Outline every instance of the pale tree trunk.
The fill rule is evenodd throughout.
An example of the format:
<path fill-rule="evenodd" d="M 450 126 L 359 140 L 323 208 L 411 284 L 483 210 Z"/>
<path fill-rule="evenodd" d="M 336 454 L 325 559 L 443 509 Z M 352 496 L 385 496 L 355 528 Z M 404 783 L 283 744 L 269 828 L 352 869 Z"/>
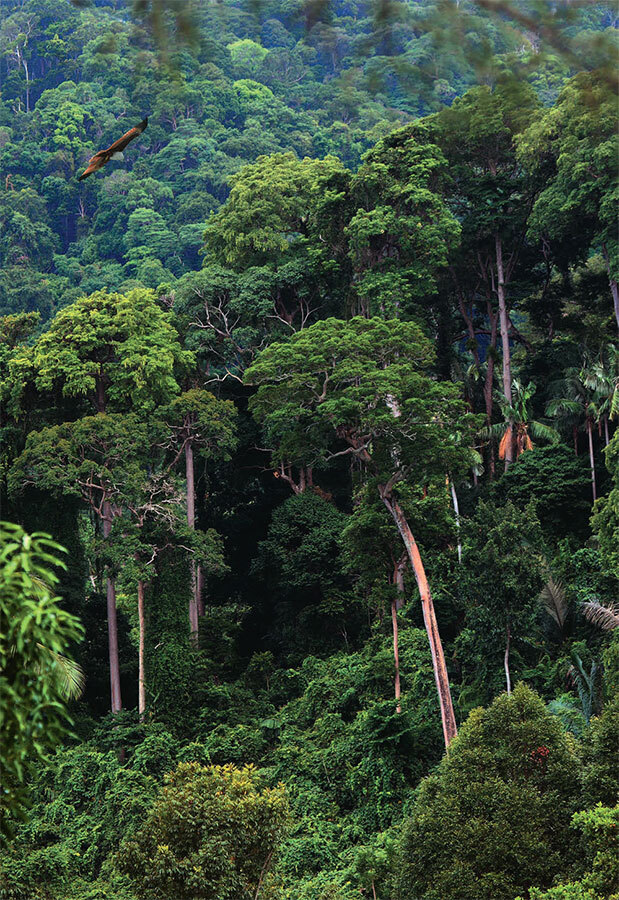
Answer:
<path fill-rule="evenodd" d="M 610 438 L 609 437 L 609 433 L 608 416 L 604 414 L 604 429 L 605 447 L 607 447 L 609 443 Z"/>
<path fill-rule="evenodd" d="M 496 348 L 498 315 L 492 311 L 490 301 L 487 304 L 488 315 L 491 325 L 491 329 L 490 342 L 487 354 L 486 375 L 483 390 L 487 425 L 490 426 L 492 422 L 493 400 L 494 364 L 494 357 L 493 352 Z M 495 456 L 494 443 L 491 439 L 489 443 L 489 469 L 490 479 L 493 480 L 495 472 Z"/>
<path fill-rule="evenodd" d="M 395 677 L 394 682 L 396 706 L 396 712 L 401 714 L 401 690 L 400 675 L 399 652 L 399 635 L 397 614 L 399 609 L 403 608 L 404 598 L 404 561 L 400 560 L 394 567 L 394 581 L 397 591 L 396 596 L 392 599 L 391 608 L 393 641 L 394 661 Z"/>
<path fill-rule="evenodd" d="M 619 287 L 617 281 L 612 275 L 610 265 L 610 260 L 608 250 L 605 242 L 602 246 L 604 258 L 605 260 L 609 279 L 609 283 L 613 300 L 613 304 L 616 321 L 619 330 Z"/>
<path fill-rule="evenodd" d="M 385 486 L 379 486 L 379 494 L 397 527 L 407 552 L 415 577 L 421 599 L 424 622 L 429 641 L 435 679 L 439 700 L 445 745 L 447 749 L 451 741 L 457 734 L 457 728 L 449 684 L 449 680 L 429 585 L 415 539 L 400 505 Z"/>
<path fill-rule="evenodd" d="M 497 272 L 497 292 L 499 307 L 499 314 L 502 348 L 502 366 L 503 392 L 507 403 L 511 407 L 512 399 L 511 353 L 509 343 L 509 319 L 506 304 L 502 244 L 500 237 L 497 232 L 495 236 L 495 241 Z M 508 422 L 512 438 L 505 448 L 505 470 L 513 460 L 513 420 Z"/>
<path fill-rule="evenodd" d="M 30 112 L 30 84 L 29 71 L 27 61 L 23 57 L 22 62 L 24 68 L 26 79 L 26 112 Z"/>
<path fill-rule="evenodd" d="M 396 603 L 396 599 L 393 597 L 391 605 L 392 624 L 393 634 L 394 663 L 395 667 L 395 690 L 396 712 L 401 714 L 401 704 L 400 700 L 401 696 L 400 673 L 399 662 L 398 629 L 398 625 Z"/>
<path fill-rule="evenodd" d="M 115 714 L 122 709 L 118 645 L 118 635 L 115 582 L 108 572 L 106 578 L 107 615 L 108 629 L 109 661 L 111 700 L 111 711 Z M 107 539 L 110 533 L 112 524 L 112 511 L 110 501 L 105 501 L 103 505 L 103 536 Z"/>
<path fill-rule="evenodd" d="M 186 479 L 187 499 L 187 521 L 190 529 L 195 529 L 195 491 L 193 447 L 189 439 L 185 446 Z M 192 560 L 190 564 L 191 586 L 191 594 L 189 604 L 190 639 L 195 645 L 198 640 L 198 581 L 196 563 Z"/>
<path fill-rule="evenodd" d="M 507 689 L 507 693 L 511 695 L 511 681 L 509 665 L 509 660 L 510 642 L 511 634 L 509 625 L 507 625 L 506 630 L 506 647 L 504 657 L 504 665 Z"/>
<path fill-rule="evenodd" d="M 145 652 L 145 635 L 144 582 L 140 579 L 137 586 L 138 606 L 139 634 L 139 667 L 138 690 L 138 709 L 140 721 L 144 721 L 146 705 L 146 695 L 145 662 L 144 658 Z"/>
<path fill-rule="evenodd" d="M 450 487 L 451 494 L 455 517 L 456 523 L 458 540 L 457 541 L 457 551 L 459 564 L 462 562 L 462 548 L 460 536 L 460 520 L 459 507 L 457 495 L 454 482 L 447 477 L 447 481 Z"/>
<path fill-rule="evenodd" d="M 586 421 L 586 425 L 588 437 L 589 448 L 590 468 L 591 472 L 592 490 L 593 501 L 595 502 L 597 498 L 595 465 L 593 440 L 592 425 L 591 419 L 588 417 Z"/>

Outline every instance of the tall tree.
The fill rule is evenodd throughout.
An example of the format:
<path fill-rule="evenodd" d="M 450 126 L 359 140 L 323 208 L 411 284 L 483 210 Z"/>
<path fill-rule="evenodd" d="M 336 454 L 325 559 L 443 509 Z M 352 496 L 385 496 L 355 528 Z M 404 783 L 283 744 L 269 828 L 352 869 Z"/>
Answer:
<path fill-rule="evenodd" d="M 179 459 L 184 456 L 186 484 L 186 518 L 189 529 L 193 531 L 196 527 L 195 498 L 195 452 L 207 461 L 228 460 L 235 445 L 235 429 L 236 409 L 231 401 L 220 400 L 207 391 L 194 388 L 175 398 L 160 414 L 165 422 L 169 434 L 168 443 L 174 454 L 171 467 L 175 466 Z M 190 634 L 192 641 L 196 642 L 198 635 L 198 621 L 202 605 L 200 568 L 193 559 L 191 565 L 192 594 L 189 609 Z"/>
<path fill-rule="evenodd" d="M 191 365 L 192 355 L 182 349 L 168 313 L 159 308 L 151 291 L 135 290 L 125 295 L 100 292 L 82 298 L 60 312 L 33 347 L 15 355 L 10 364 L 10 375 L 18 387 L 32 384 L 45 396 L 56 391 L 65 398 L 84 398 L 93 410 L 102 415 L 111 410 L 118 411 L 132 410 L 143 412 L 153 409 L 156 404 L 169 400 L 179 390 L 174 369 L 182 369 Z M 110 574 L 106 588 L 107 599 L 112 710 L 116 712 L 122 708 L 117 639 L 115 583 Z M 105 538 L 109 537 L 114 516 L 109 495 L 104 491 L 100 513 L 101 527 Z"/>
<path fill-rule="evenodd" d="M 363 164 L 353 178 L 351 186 L 352 216 L 345 229 L 353 271 L 353 288 L 357 296 L 356 311 L 361 314 L 391 316 L 426 313 L 424 303 L 437 291 L 436 274 L 447 262 L 448 250 L 459 245 L 460 225 L 444 202 L 441 192 L 446 172 L 446 160 L 438 147 L 431 143 L 422 127 L 409 126 L 385 137 L 364 158 Z"/>
<path fill-rule="evenodd" d="M 100 550 L 105 560 L 111 709 L 115 713 L 122 709 L 116 605 L 115 572 L 110 556 L 112 531 L 115 519 L 122 514 L 122 504 L 137 493 L 137 485 L 142 482 L 148 459 L 149 442 L 147 428 L 135 415 L 100 414 L 29 433 L 25 449 L 9 472 L 9 490 L 16 497 L 29 485 L 42 488 L 57 496 L 72 496 L 80 499 L 101 525 L 103 540 Z"/>
<path fill-rule="evenodd" d="M 451 182 L 448 188 L 448 203 L 463 227 L 461 247 L 450 257 L 450 271 L 458 308 L 463 318 L 475 364 L 479 367 L 481 361 L 478 340 L 479 333 L 490 335 L 484 392 L 487 422 L 491 421 L 494 366 L 494 350 L 499 334 L 501 339 L 502 389 L 507 408 L 512 406 L 512 386 L 511 343 L 519 336 L 509 315 L 515 297 L 509 295 L 509 285 L 523 272 L 523 264 L 530 268 L 525 241 L 531 209 L 537 192 L 535 180 L 526 177 L 516 154 L 516 138 L 529 124 L 539 103 L 529 84 L 506 79 L 492 89 L 486 86 L 475 88 L 428 120 L 431 135 L 446 156 L 450 167 Z M 504 458 L 506 469 L 514 458 L 515 450 L 512 441 L 506 441 Z"/>
<path fill-rule="evenodd" d="M 434 381 L 427 372 L 432 361 L 432 347 L 416 324 L 389 320 L 355 318 L 348 323 L 329 318 L 293 336 L 287 344 L 274 344 L 265 350 L 246 374 L 248 382 L 260 386 L 250 406 L 257 419 L 263 423 L 268 440 L 275 446 L 274 461 L 286 460 L 301 466 L 348 456 L 361 465 L 398 530 L 415 576 L 431 650 L 446 747 L 457 731 L 446 666 L 429 584 L 418 546 L 398 496 L 398 485 L 412 478 L 421 485 L 439 472 L 456 471 L 469 460 L 467 451 L 450 440 L 457 419 L 460 430 L 467 429 L 468 419 L 456 385 Z"/>
<path fill-rule="evenodd" d="M 552 384 L 551 389 L 554 395 L 547 404 L 546 413 L 560 420 L 566 420 L 571 425 L 574 416 L 582 422 L 582 426 L 587 434 L 592 493 L 593 501 L 597 500 L 597 482 L 595 462 L 594 439 L 594 427 L 597 411 L 593 387 L 589 387 L 582 367 L 569 366 L 565 371 L 562 378 Z"/>
<path fill-rule="evenodd" d="M 562 253 L 562 245 L 568 244 L 574 262 L 584 262 L 591 250 L 601 252 L 607 270 L 616 326 L 619 330 L 619 271 L 616 211 L 618 136 L 618 121 L 616 93 L 598 73 L 580 73 L 564 87 L 555 105 L 537 116 L 526 132 L 518 137 L 519 156 L 532 172 L 543 172 L 544 184 L 532 211 L 530 230 L 533 235 L 545 238 L 557 253 Z"/>

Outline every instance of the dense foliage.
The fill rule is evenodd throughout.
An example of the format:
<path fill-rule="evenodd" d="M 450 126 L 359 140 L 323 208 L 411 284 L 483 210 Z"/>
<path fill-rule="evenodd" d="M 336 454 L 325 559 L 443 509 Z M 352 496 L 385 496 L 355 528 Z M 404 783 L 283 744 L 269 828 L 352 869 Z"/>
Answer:
<path fill-rule="evenodd" d="M 0 550 L 1 900 L 195 900 L 608 900 L 619 896 L 616 844 L 619 724 L 619 301 L 616 220 L 617 107 L 607 48 L 616 43 L 617 13 L 605 4 L 494 3 L 409 0 L 407 4 L 234 2 L 190 4 L 5 0 L 0 11 L 0 495 L 4 520 Z M 89 158 L 148 114 L 148 128 L 102 170 L 78 182 Z"/>

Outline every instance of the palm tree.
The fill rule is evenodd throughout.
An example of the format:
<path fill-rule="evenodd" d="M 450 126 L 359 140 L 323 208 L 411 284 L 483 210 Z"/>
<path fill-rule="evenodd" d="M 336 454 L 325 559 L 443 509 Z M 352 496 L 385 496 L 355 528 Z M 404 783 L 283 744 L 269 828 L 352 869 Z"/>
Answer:
<path fill-rule="evenodd" d="M 589 362 L 585 359 L 580 376 L 584 386 L 593 392 L 592 404 L 596 421 L 600 429 L 604 424 L 605 447 L 609 442 L 609 419 L 619 418 L 619 346 L 610 343 L 601 349 L 598 358 Z"/>
<path fill-rule="evenodd" d="M 555 429 L 548 425 L 530 418 L 528 406 L 529 402 L 536 390 L 536 386 L 532 383 L 525 385 L 518 379 L 513 379 L 512 386 L 512 402 L 508 403 L 506 399 L 501 396 L 496 397 L 502 412 L 504 421 L 486 427 L 480 431 L 480 436 L 485 439 L 500 438 L 499 458 L 505 460 L 507 469 L 509 455 L 508 449 L 513 447 L 513 458 L 517 459 L 523 452 L 532 449 L 534 445 L 531 436 L 537 440 L 546 440 L 556 444 L 559 440 L 559 434 Z"/>
<path fill-rule="evenodd" d="M 568 679 L 577 690 L 581 701 L 584 716 L 588 724 L 592 714 L 601 712 L 601 702 L 599 678 L 600 668 L 596 660 L 593 661 L 589 673 L 585 670 L 582 660 L 576 650 L 572 650 L 571 656 L 572 664 L 568 672 Z M 581 611 L 586 619 L 593 625 L 605 631 L 612 631 L 619 627 L 619 606 L 612 603 L 603 604 L 598 599 L 594 598 L 581 604 Z"/>
<path fill-rule="evenodd" d="M 554 383 L 550 388 L 556 396 L 547 403 L 546 414 L 566 423 L 571 427 L 577 422 L 584 418 L 584 428 L 588 436 L 589 454 L 593 500 L 597 500 L 596 476 L 593 437 L 593 426 L 597 419 L 598 413 L 593 390 L 587 386 L 586 361 L 581 368 L 571 367 L 565 370 L 564 378 Z"/>

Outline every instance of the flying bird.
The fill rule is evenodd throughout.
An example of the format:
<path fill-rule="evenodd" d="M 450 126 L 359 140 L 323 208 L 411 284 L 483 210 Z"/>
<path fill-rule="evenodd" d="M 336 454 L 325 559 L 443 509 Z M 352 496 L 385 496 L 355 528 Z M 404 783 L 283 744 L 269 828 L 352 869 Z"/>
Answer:
<path fill-rule="evenodd" d="M 147 126 L 148 120 L 146 117 L 142 122 L 128 131 L 108 148 L 97 153 L 90 159 L 87 167 L 78 180 L 83 180 L 94 172 L 100 169 L 111 159 L 123 159 L 123 154 L 122 152 L 129 143 L 143 132 Z"/>

